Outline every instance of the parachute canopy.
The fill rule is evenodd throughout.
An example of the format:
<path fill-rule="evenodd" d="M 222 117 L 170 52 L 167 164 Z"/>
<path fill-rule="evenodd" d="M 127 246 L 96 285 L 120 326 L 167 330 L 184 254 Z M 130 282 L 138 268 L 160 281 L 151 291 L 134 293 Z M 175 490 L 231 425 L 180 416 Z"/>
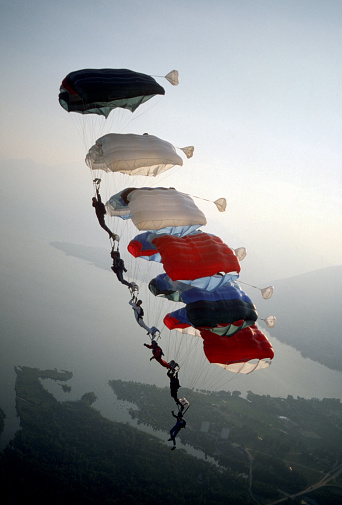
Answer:
<path fill-rule="evenodd" d="M 135 175 L 156 176 L 166 171 L 176 165 L 183 166 L 183 160 L 177 153 L 175 147 L 170 143 L 155 136 L 151 135 L 123 134 L 110 133 L 98 139 L 95 145 L 90 148 L 85 160 L 86 164 L 93 170 L 102 170 L 106 172 L 118 172 L 130 175 Z"/>
<path fill-rule="evenodd" d="M 196 225 L 198 226 L 206 224 L 206 218 L 200 209 L 196 206 L 191 197 L 172 188 L 128 188 L 118 194 L 112 196 L 106 204 L 106 208 L 110 216 L 120 215 L 125 206 L 129 208 L 130 216 L 134 225 L 140 230 L 159 230 L 168 227 L 178 227 Z"/>
<path fill-rule="evenodd" d="M 191 280 L 203 277 L 212 276 L 220 272 L 240 272 L 240 264 L 233 250 L 228 247 L 219 237 L 202 232 L 198 232 L 180 238 L 175 236 L 164 235 L 156 238 L 152 241 L 160 254 L 164 269 L 168 276 L 173 280 Z"/>
<path fill-rule="evenodd" d="M 95 114 L 107 117 L 113 108 L 124 108 L 134 112 L 137 108 L 140 105 L 156 95 L 164 95 L 165 91 L 163 87 L 158 84 L 153 77 L 126 69 L 109 69 L 85 69 L 72 72 L 68 74 L 62 82 L 59 95 L 59 104 L 68 112 L 75 112 L 83 114 Z"/>
<path fill-rule="evenodd" d="M 258 329 L 256 325 L 241 329 L 229 338 L 225 337 L 220 337 L 209 331 L 201 330 L 201 335 L 203 339 L 203 346 L 204 352 L 209 362 L 217 364 L 233 372 L 247 374 L 255 370 L 269 366 L 274 356 L 273 348 L 265 335 Z"/>

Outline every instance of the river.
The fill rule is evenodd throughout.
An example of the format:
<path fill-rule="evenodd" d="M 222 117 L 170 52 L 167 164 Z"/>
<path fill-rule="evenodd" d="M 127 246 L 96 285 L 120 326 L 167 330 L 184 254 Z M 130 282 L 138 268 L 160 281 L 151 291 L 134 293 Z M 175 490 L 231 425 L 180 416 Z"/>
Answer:
<path fill-rule="evenodd" d="M 111 272 L 91 265 L 77 258 L 69 257 L 48 245 L 45 240 L 32 240 L 27 245 L 31 258 L 29 270 L 21 260 L 20 240 L 13 234 L 12 241 L 18 241 L 18 246 L 5 259 L 2 266 L 2 289 L 4 294 L 0 310 L 2 324 L 0 366 L 0 379 L 1 383 L 0 406 L 6 413 L 5 430 L 0 441 L 3 448 L 12 437 L 19 426 L 15 411 L 15 366 L 29 366 L 44 369 L 64 369 L 74 373 L 70 384 L 73 390 L 65 398 L 78 400 L 85 392 L 94 391 L 98 398 L 95 406 L 108 418 L 116 420 L 127 420 L 108 385 L 110 379 L 132 380 L 164 387 L 169 385 L 165 370 L 156 363 L 149 361 L 150 353 L 143 345 L 147 338 L 141 328 L 137 326 L 128 302 L 128 293 L 126 288 L 115 281 Z M 180 345 L 178 352 L 169 336 L 162 336 L 161 343 L 167 358 L 183 359 L 180 377 L 182 387 L 215 390 L 240 390 L 243 396 L 250 390 L 257 394 L 284 397 L 290 395 L 306 398 L 342 398 L 342 374 L 303 357 L 294 349 L 276 340 L 270 332 L 270 339 L 275 351 L 275 357 L 271 366 L 246 376 L 227 372 L 206 362 L 199 338 L 187 356 L 181 353 L 189 344 Z"/>

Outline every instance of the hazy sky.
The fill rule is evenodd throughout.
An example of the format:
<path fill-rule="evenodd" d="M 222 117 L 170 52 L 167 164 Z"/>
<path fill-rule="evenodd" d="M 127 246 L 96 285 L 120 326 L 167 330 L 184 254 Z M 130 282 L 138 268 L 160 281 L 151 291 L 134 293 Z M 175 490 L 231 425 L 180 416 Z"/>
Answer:
<path fill-rule="evenodd" d="M 208 199 L 226 196 L 229 207 L 225 215 L 218 215 L 215 229 L 230 246 L 247 246 L 249 255 L 244 262 L 256 260 L 264 279 L 274 279 L 331 265 L 342 263 L 341 174 L 342 103 L 341 92 L 342 31 L 342 5 L 340 1 L 288 0 L 158 1 L 107 0 L 91 1 L 1 0 L 0 32 L 1 78 L 1 127 L 0 154 L 1 170 L 5 172 L 9 160 L 20 160 L 19 166 L 39 165 L 53 174 L 54 195 L 73 194 L 76 207 L 83 206 L 92 192 L 88 169 L 83 160 L 89 146 L 84 144 L 72 118 L 60 106 L 57 99 L 61 81 L 71 71 L 83 68 L 127 68 L 161 77 L 174 68 L 180 71 L 180 85 L 174 88 L 163 79 L 157 79 L 166 88 L 166 96 L 154 100 L 143 115 L 125 115 L 121 132 L 143 133 L 147 131 L 171 142 L 176 146 L 195 145 L 195 154 L 178 173 L 177 188 Z M 27 191 L 38 182 L 28 177 Z M 63 176 L 66 169 L 71 171 L 67 182 Z M 28 206 L 26 216 L 35 211 Z M 9 189 L 2 186 L 1 195 Z"/>
<path fill-rule="evenodd" d="M 78 357 L 84 378 L 96 369 L 109 378 L 120 375 L 120 364 L 128 364 L 126 378 L 145 378 L 165 386 L 165 374 L 156 366 L 152 368 L 142 344 L 145 334 L 140 335 L 128 304 L 120 299 L 129 293 L 116 283 L 110 271 L 99 270 L 48 246 L 52 242 L 72 243 L 109 250 L 108 236 L 99 228 L 91 204 L 93 188 L 88 167 L 84 163 L 85 154 L 98 137 L 83 139 L 78 128 L 80 116 L 66 113 L 58 103 L 59 84 L 70 71 L 85 68 L 127 68 L 152 75 L 165 87 L 166 95 L 148 101 L 143 113 L 116 112 L 100 134 L 111 131 L 154 134 L 178 147 L 195 145 L 195 156 L 161 183 L 209 200 L 225 196 L 229 204 L 226 214 L 219 214 L 208 204 L 198 201 L 210 218 L 206 230 L 217 234 L 232 247 L 246 246 L 249 254 L 242 264 L 241 281 L 263 283 L 332 265 L 342 264 L 342 143 L 341 71 L 342 53 L 342 2 L 327 0 L 234 0 L 142 1 L 0 0 L 0 48 L 2 75 L 0 82 L 0 214 L 1 236 L 0 263 L 3 330 L 1 376 L 2 385 L 13 365 L 75 368 L 73 356 Z M 260 372 L 261 391 L 268 391 L 264 383 L 275 384 L 284 350 L 269 370 Z M 174 88 L 161 77 L 173 69 L 179 69 L 180 85 Z M 269 314 L 265 301 L 256 295 L 254 300 L 262 318 Z M 255 378 L 248 376 L 237 381 L 236 388 L 250 389 Z M 325 386 L 330 397 L 337 382 L 334 374 Z M 284 385 L 292 392 L 286 367 Z M 294 364 L 293 379 L 302 368 Z M 128 345 L 120 345 L 123 336 Z"/>

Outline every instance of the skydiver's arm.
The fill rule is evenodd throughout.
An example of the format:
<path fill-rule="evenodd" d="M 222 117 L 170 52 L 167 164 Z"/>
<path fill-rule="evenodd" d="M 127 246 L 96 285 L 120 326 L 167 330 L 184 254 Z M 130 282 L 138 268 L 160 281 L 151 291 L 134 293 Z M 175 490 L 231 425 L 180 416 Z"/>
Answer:
<path fill-rule="evenodd" d="M 152 349 L 152 345 L 149 345 L 144 343 L 143 345 L 148 348 L 151 349 Z"/>

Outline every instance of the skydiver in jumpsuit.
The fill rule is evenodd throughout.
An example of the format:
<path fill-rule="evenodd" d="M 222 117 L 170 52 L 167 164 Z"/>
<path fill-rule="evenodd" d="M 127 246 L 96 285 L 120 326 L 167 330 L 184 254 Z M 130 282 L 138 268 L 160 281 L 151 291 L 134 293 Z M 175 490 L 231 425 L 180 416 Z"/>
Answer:
<path fill-rule="evenodd" d="M 172 369 L 172 366 L 164 360 L 162 358 L 163 354 L 164 354 L 160 346 L 158 346 L 157 342 L 154 340 L 152 340 L 151 345 L 146 344 L 144 343 L 143 345 L 148 348 L 153 350 L 152 351 L 153 355 L 150 359 L 150 361 L 154 359 L 160 363 L 163 367 L 170 369 Z"/>
<path fill-rule="evenodd" d="M 100 225 L 108 234 L 110 238 L 112 238 L 114 241 L 119 239 L 118 235 L 112 233 L 110 229 L 106 226 L 104 217 L 106 214 L 106 210 L 105 206 L 102 201 L 101 197 L 97 186 L 96 188 L 96 197 L 92 197 L 92 205 L 95 209 L 95 212 Z"/>
<path fill-rule="evenodd" d="M 130 288 L 134 287 L 133 286 L 133 284 L 126 281 L 123 277 L 123 272 L 127 272 L 127 270 L 125 267 L 124 262 L 120 256 L 120 255 L 119 251 L 115 251 L 113 246 L 111 253 L 111 257 L 113 260 L 113 265 L 111 268 L 112 270 L 116 275 L 119 281 Z"/>
<path fill-rule="evenodd" d="M 133 296 L 129 303 L 132 307 L 137 322 L 140 326 L 146 330 L 148 335 L 152 333 L 152 329 L 150 328 L 144 323 L 143 316 L 144 315 L 143 310 L 141 306 L 142 302 L 141 300 L 137 300 L 135 296 Z"/>
<path fill-rule="evenodd" d="M 181 410 L 181 412 L 184 408 L 177 396 L 178 390 L 181 387 L 179 381 L 178 377 L 178 373 L 173 371 L 174 370 L 168 370 L 167 375 L 169 377 L 170 381 L 170 392 L 171 396 L 174 400 L 177 405 Z"/>
<path fill-rule="evenodd" d="M 183 415 L 180 411 L 176 416 L 172 410 L 172 415 L 177 419 L 176 423 L 170 431 L 170 437 L 167 441 L 173 441 L 173 446 L 170 450 L 175 450 L 176 448 L 176 443 L 175 438 L 181 429 L 186 427 L 186 422 L 183 418 Z"/>

